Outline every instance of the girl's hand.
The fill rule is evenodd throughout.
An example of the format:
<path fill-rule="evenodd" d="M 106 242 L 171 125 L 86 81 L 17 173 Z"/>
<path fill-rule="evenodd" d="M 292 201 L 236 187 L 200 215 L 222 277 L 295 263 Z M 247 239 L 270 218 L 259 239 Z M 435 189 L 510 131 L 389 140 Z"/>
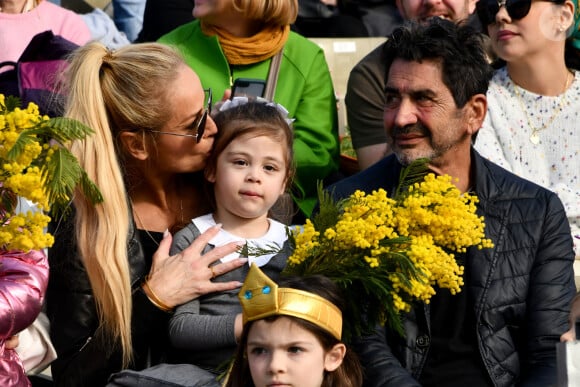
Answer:
<path fill-rule="evenodd" d="M 236 342 L 239 343 L 242 335 L 243 327 L 243 315 L 240 313 L 236 315 L 234 326 L 234 331 Z"/>
<path fill-rule="evenodd" d="M 19 339 L 18 335 L 14 335 L 12 336 L 7 338 L 5 342 L 5 348 L 11 350 L 16 348 L 19 344 Z"/>
<path fill-rule="evenodd" d="M 202 234 L 188 247 L 178 254 L 169 257 L 169 252 L 172 240 L 172 236 L 167 232 L 154 255 L 152 266 L 147 282 L 148 286 L 159 299 L 167 306 L 172 308 L 209 293 L 230 290 L 240 287 L 242 283 L 237 281 L 227 282 L 212 282 L 211 279 L 244 265 L 248 259 L 242 258 L 225 263 L 220 263 L 210 268 L 210 264 L 235 251 L 239 246 L 234 242 L 218 247 L 203 255 L 201 254 L 206 245 L 219 231 L 221 226 L 217 225 L 211 228 Z"/>
<path fill-rule="evenodd" d="M 575 327 L 576 321 L 580 320 L 580 294 L 577 294 L 572 303 L 570 312 L 569 317 L 569 330 L 563 334 L 560 338 L 560 342 L 575 341 L 577 334 L 580 334 L 580 332 L 576 332 Z"/>

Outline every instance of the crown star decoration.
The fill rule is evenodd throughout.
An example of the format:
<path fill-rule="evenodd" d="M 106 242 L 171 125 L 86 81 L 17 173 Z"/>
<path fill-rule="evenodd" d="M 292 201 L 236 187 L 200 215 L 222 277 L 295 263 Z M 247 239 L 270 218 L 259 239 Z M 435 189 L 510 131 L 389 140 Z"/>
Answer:
<path fill-rule="evenodd" d="M 279 288 L 277 284 L 262 272 L 257 265 L 253 264 L 238 295 L 243 309 L 243 324 L 271 316 L 280 315 L 296 317 L 310 322 L 324 329 L 340 341 L 342 334 L 342 314 L 339 308 L 324 298 L 312 293 L 292 288 Z"/>

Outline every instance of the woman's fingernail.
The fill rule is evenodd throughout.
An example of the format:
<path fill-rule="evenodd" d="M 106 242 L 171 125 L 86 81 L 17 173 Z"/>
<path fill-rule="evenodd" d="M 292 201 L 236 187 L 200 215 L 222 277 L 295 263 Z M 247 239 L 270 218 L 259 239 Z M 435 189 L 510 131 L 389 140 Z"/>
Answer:
<path fill-rule="evenodd" d="M 170 234 L 169 229 L 166 229 L 163 233 L 163 238 L 165 238 L 169 236 Z"/>
<path fill-rule="evenodd" d="M 238 258 L 239 260 L 239 262 L 243 262 L 244 263 L 248 262 L 248 258 Z"/>

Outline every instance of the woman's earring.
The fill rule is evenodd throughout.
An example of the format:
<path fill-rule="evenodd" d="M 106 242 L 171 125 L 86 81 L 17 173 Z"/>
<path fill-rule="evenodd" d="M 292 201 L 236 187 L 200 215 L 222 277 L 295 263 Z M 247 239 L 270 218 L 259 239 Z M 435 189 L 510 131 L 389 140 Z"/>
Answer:
<path fill-rule="evenodd" d="M 561 23 L 558 28 L 558 31 L 561 33 L 565 31 L 565 29 L 563 25 Z"/>

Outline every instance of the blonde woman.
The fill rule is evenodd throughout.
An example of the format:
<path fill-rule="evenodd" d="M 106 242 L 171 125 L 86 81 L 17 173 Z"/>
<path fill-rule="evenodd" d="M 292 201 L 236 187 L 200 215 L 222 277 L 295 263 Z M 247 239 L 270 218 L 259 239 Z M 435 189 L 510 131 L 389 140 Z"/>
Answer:
<path fill-rule="evenodd" d="M 232 243 L 201 256 L 205 244 L 220 230 L 218 225 L 202 235 L 188 248 L 173 257 L 168 254 L 172 239 L 171 232 L 178 230 L 192 218 L 208 212 L 209 208 L 202 192 L 199 173 L 203 169 L 212 146 L 216 127 L 210 116 L 211 91 L 204 92 L 198 77 L 183 61 L 180 55 L 168 47 L 154 43 L 128 46 L 115 52 L 109 51 L 99 43 L 90 43 L 76 52 L 69 69 L 67 88 L 68 100 L 66 115 L 81 121 L 94 129 L 96 133 L 89 138 L 72 144 L 72 151 L 103 194 L 104 202 L 94 207 L 79 191 L 74 199 L 74 215 L 52 225 L 56 241 L 49 253 L 51 270 L 47 297 L 52 339 L 59 358 L 51 365 L 55 385 L 104 386 L 110 374 L 123 368 L 140 369 L 159 363 L 164 359 L 167 340 L 167 324 L 174 307 L 209 292 L 230 290 L 241 284 L 236 282 L 212 283 L 211 278 L 243 265 L 244 259 L 209 267 L 211 263 L 236 249 Z"/>

